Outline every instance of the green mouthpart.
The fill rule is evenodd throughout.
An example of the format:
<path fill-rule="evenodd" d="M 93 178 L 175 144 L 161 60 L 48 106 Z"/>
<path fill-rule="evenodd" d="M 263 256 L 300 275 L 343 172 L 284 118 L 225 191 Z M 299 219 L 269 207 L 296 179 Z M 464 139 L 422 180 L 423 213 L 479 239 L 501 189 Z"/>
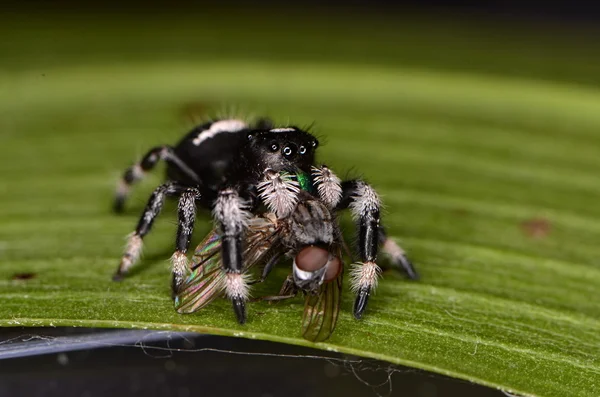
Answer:
<path fill-rule="evenodd" d="M 296 177 L 301 189 L 312 193 L 313 189 L 312 181 L 311 179 L 311 175 L 303 172 L 301 173 L 296 174 Z"/>

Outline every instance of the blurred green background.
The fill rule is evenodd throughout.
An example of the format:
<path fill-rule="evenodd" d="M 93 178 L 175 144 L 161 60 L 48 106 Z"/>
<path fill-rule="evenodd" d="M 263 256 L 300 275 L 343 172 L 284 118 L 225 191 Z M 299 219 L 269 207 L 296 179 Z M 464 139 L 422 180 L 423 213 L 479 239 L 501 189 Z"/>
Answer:
<path fill-rule="evenodd" d="M 0 157 L 0 252 L 3 304 L 0 310 L 3 325 L 62 325 L 164 327 L 180 325 L 229 335 L 236 326 L 224 315 L 226 301 L 208 309 L 205 316 L 176 316 L 168 299 L 168 263 L 175 228 L 174 207 L 169 205 L 147 241 L 144 259 L 131 278 L 118 286 L 109 282 L 124 243 L 153 187 L 162 179 L 159 171 L 135 189 L 125 217 L 109 213 L 114 186 L 123 169 L 154 145 L 173 142 L 205 117 L 269 115 L 282 124 L 310 125 L 324 143 L 319 157 L 343 176 L 364 176 L 382 193 L 390 232 L 403 244 L 424 278 L 414 284 L 388 273 L 370 307 L 371 317 L 358 324 L 351 319 L 349 293 L 331 346 L 339 346 L 488 385 L 543 395 L 591 395 L 598 383 L 599 271 L 600 116 L 599 30 L 583 23 L 531 18 L 513 18 L 448 9 L 352 7 L 206 5 L 61 8 L 35 3 L 4 9 L 0 23 L 0 135 L 3 153 Z M 257 305 L 257 314 L 248 326 L 261 338 L 297 343 L 301 303 L 273 308 Z M 211 227 L 207 216 L 198 221 L 196 240 Z M 14 280 L 22 272 L 35 274 L 29 281 Z M 349 237 L 351 224 L 344 220 Z"/>

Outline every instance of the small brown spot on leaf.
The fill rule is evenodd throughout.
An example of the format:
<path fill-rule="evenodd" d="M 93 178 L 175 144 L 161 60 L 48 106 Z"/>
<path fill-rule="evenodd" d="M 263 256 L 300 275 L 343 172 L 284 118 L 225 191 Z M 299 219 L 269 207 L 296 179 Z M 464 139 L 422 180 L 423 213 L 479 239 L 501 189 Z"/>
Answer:
<path fill-rule="evenodd" d="M 29 272 L 25 272 L 23 273 L 16 273 L 10 278 L 13 280 L 28 280 L 36 277 L 36 274 L 34 273 Z"/>
<path fill-rule="evenodd" d="M 524 233 L 528 236 L 534 238 L 540 239 L 546 237 L 549 233 L 551 228 L 551 224 L 547 219 L 541 218 L 535 218 L 528 220 L 521 223 L 521 227 Z"/>

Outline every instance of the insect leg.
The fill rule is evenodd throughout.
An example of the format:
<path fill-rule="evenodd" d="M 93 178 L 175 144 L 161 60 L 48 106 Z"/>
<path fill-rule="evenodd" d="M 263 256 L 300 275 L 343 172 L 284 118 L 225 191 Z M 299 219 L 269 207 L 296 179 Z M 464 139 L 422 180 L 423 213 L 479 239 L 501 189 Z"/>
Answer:
<path fill-rule="evenodd" d="M 351 272 L 351 278 L 352 288 L 356 294 L 354 309 L 354 317 L 360 320 L 365 310 L 371 293 L 376 287 L 381 268 L 376 264 L 379 242 L 380 214 L 380 200 L 375 190 L 365 182 L 361 180 L 344 181 L 342 185 L 343 197 L 336 209 L 350 208 L 353 216 L 356 221 L 358 230 L 358 249 L 361 262 L 355 265 Z"/>
<path fill-rule="evenodd" d="M 391 259 L 391 263 L 395 268 L 404 272 L 411 280 L 419 280 L 419 275 L 410 260 L 406 256 L 405 251 L 392 239 L 388 237 L 384 227 L 380 225 L 379 232 L 379 239 L 382 249 Z"/>
<path fill-rule="evenodd" d="M 178 226 L 176 238 L 176 248 L 171 258 L 172 264 L 172 289 L 174 296 L 189 271 L 187 255 L 194 227 L 196 212 L 196 208 L 195 201 L 201 198 L 199 189 L 189 187 L 180 195 L 178 206 Z"/>
<path fill-rule="evenodd" d="M 125 251 L 122 257 L 118 268 L 112 279 L 116 281 L 121 280 L 139 258 L 142 250 L 144 236 L 149 233 L 154 221 L 161 211 L 166 195 L 175 195 L 188 188 L 172 182 L 168 182 L 156 188 L 150 197 L 134 232 L 129 236 Z"/>
<path fill-rule="evenodd" d="M 142 179 L 146 173 L 152 170 L 160 160 L 163 160 L 172 163 L 198 182 L 199 179 L 195 173 L 180 159 L 175 155 L 171 147 L 163 145 L 150 149 L 143 157 L 141 161 L 126 169 L 122 177 L 119 181 L 116 189 L 113 210 L 118 213 L 123 213 L 125 202 L 130 192 L 132 185 Z"/>
<path fill-rule="evenodd" d="M 219 194 L 215 202 L 213 213 L 215 220 L 220 227 L 222 236 L 222 259 L 223 267 L 227 274 L 226 281 L 226 294 L 231 301 L 239 323 L 242 324 L 246 322 L 246 316 L 245 303 L 248 298 L 248 285 L 243 275 L 242 244 L 243 234 L 250 216 L 247 203 L 242 199 L 236 190 L 228 188 L 219 192 Z"/>
<path fill-rule="evenodd" d="M 251 282 L 248 284 L 253 284 L 260 283 L 264 282 L 267 277 L 270 273 L 271 271 L 284 254 L 282 251 L 281 253 L 277 253 L 271 257 L 264 267 L 262 272 L 261 275 L 260 279 Z"/>
<path fill-rule="evenodd" d="M 254 301 L 267 301 L 271 303 L 275 303 L 284 300 L 293 298 L 297 296 L 300 290 L 296 285 L 293 279 L 293 275 L 288 275 L 283 284 L 278 295 L 265 296 L 254 299 Z"/>

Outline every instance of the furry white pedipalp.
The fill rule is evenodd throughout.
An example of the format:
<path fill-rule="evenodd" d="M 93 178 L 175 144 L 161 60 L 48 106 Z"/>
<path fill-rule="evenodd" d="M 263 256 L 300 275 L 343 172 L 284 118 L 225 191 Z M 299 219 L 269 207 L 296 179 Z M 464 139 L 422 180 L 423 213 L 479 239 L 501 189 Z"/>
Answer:
<path fill-rule="evenodd" d="M 320 197 L 329 209 L 334 209 L 341 200 L 342 196 L 341 180 L 326 166 L 319 167 L 312 167 L 314 180 Z"/>
<path fill-rule="evenodd" d="M 265 173 L 265 180 L 257 185 L 260 199 L 264 202 L 271 212 L 275 213 L 277 217 L 284 217 L 289 215 L 294 209 L 298 201 L 298 194 L 300 190 L 299 183 L 293 179 L 290 174 L 277 173 L 269 169 Z"/>

